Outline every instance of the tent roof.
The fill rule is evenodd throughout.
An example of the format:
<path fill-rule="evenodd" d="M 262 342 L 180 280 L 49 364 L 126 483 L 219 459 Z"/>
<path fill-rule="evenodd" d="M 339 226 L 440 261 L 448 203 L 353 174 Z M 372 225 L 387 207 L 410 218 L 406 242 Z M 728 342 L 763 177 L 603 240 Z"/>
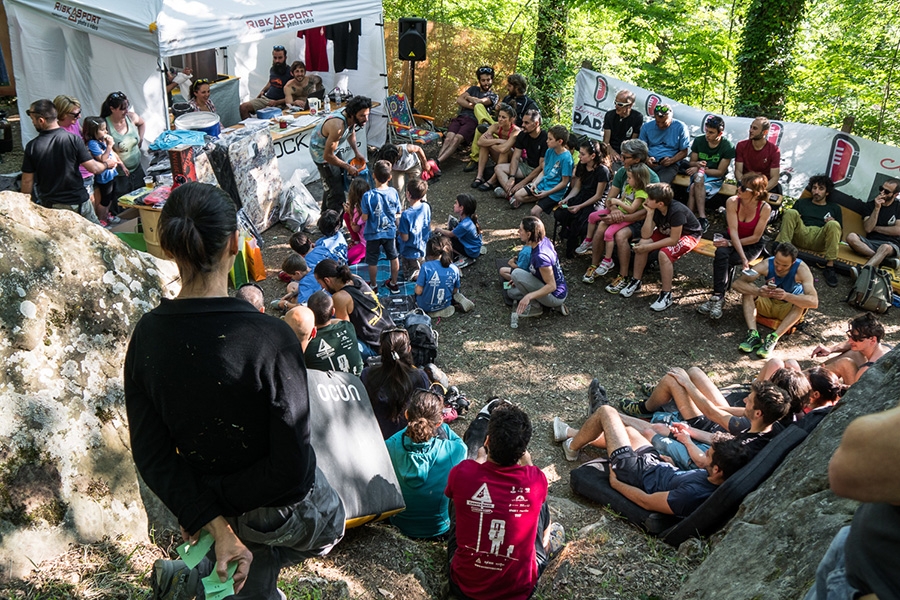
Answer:
<path fill-rule="evenodd" d="M 299 4 L 293 0 L 13 0 L 4 0 L 9 4 L 18 5 L 55 19 L 78 30 L 102 37 L 139 51 L 165 57 L 260 40 L 269 35 L 343 22 L 382 11 L 381 0 L 313 0 Z"/>

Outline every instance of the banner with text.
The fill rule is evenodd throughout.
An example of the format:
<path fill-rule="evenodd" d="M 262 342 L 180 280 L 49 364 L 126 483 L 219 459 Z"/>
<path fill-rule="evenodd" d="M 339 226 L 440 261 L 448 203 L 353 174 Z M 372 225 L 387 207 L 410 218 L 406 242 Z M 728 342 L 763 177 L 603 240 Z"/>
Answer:
<path fill-rule="evenodd" d="M 900 149 L 871 141 L 825 127 L 772 120 L 768 139 L 780 147 L 782 160 L 780 181 L 786 195 L 796 197 L 801 193 L 812 175 L 823 173 L 828 174 L 842 192 L 866 202 L 875 197 L 882 182 L 890 178 L 900 178 Z M 671 99 L 591 70 L 581 69 L 577 77 L 573 115 L 573 131 L 601 141 L 603 137 L 603 118 L 608 110 L 614 110 L 615 95 L 621 90 L 628 89 L 637 96 L 633 109 L 643 113 L 645 122 L 657 104 L 667 103 L 674 109 L 674 117 L 687 124 L 692 138 L 703 134 L 702 125 L 711 114 L 677 102 Z M 725 122 L 725 136 L 734 144 L 747 138 L 752 119 L 721 115 Z"/>

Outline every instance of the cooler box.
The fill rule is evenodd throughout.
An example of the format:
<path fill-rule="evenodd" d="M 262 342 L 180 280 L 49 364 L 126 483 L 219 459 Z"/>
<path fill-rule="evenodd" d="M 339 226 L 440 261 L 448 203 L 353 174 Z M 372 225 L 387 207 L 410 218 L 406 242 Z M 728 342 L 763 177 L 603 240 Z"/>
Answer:
<path fill-rule="evenodd" d="M 278 117 L 282 115 L 282 109 L 275 107 L 269 107 L 258 110 L 256 113 L 257 119 L 270 119 Z"/>

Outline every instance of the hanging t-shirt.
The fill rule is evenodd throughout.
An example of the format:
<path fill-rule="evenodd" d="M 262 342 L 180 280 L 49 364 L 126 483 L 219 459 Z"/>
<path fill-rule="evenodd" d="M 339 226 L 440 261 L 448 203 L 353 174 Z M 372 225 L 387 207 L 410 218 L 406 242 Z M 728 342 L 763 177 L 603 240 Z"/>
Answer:
<path fill-rule="evenodd" d="M 359 43 L 361 32 L 361 19 L 356 19 L 347 22 L 330 25 L 325 27 L 325 37 L 333 41 L 334 72 L 338 73 L 347 69 L 358 70 L 358 61 Z"/>
<path fill-rule="evenodd" d="M 316 27 L 297 32 L 297 38 L 305 38 L 305 63 L 308 71 L 329 72 L 329 66 L 327 52 L 327 40 L 325 36 L 324 27 Z"/>

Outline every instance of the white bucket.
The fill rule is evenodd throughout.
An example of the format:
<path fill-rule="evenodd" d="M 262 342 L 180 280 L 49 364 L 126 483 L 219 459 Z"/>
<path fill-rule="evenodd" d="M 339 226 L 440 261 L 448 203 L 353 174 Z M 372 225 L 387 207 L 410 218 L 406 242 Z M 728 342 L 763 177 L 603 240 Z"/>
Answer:
<path fill-rule="evenodd" d="M 218 137 L 220 132 L 220 117 L 215 113 L 203 111 L 198 111 L 185 114 L 180 116 L 175 119 L 175 127 L 179 130 L 197 130 L 202 131 L 213 137 Z"/>

